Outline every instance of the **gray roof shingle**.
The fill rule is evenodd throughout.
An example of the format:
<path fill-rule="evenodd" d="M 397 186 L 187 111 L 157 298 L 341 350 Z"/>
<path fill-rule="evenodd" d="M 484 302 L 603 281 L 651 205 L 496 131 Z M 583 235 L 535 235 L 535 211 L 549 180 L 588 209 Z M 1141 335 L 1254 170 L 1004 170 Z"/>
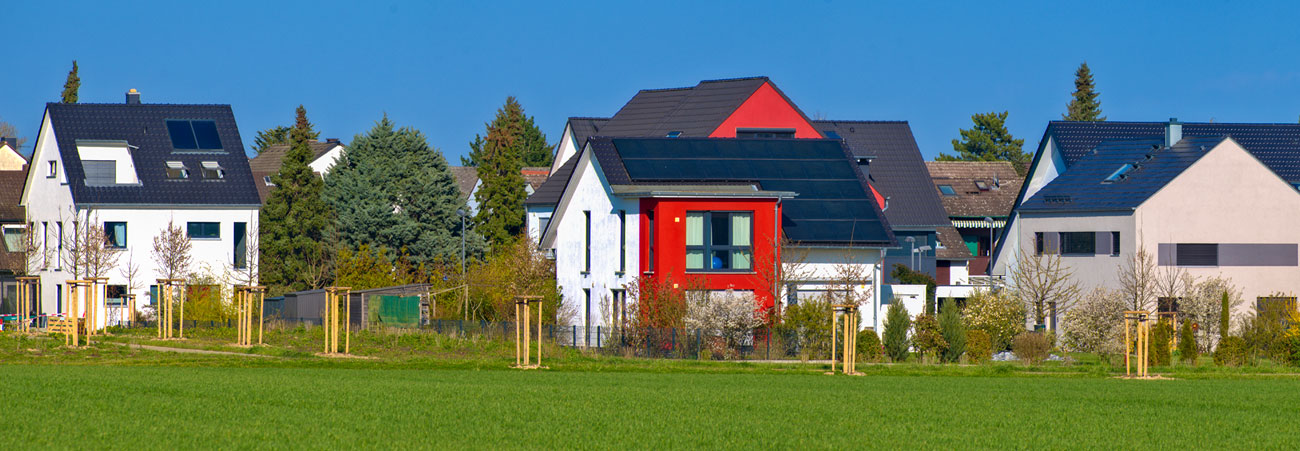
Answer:
<path fill-rule="evenodd" d="M 703 81 L 693 87 L 647 90 L 640 91 L 599 129 L 599 135 L 607 136 L 664 137 L 669 131 L 680 131 L 682 137 L 707 137 L 714 130 L 762 85 L 768 82 L 768 77 L 743 78 Z"/>
<path fill-rule="evenodd" d="M 839 121 L 825 120 L 813 123 L 823 134 L 831 130 L 845 141 L 856 157 L 874 157 L 868 168 L 870 181 L 881 195 L 889 198 L 888 207 L 884 212 L 891 225 L 898 227 L 919 227 L 926 228 L 952 225 L 931 181 L 931 176 L 907 121 Z"/>
<path fill-rule="evenodd" d="M 1163 147 L 1163 137 L 1159 138 L 1102 142 L 1091 152 L 1077 157 L 1070 169 L 1050 182 L 1019 207 L 1022 212 L 1132 211 L 1197 161 L 1225 138 L 1185 138 L 1171 147 Z M 1124 177 L 1110 182 L 1104 181 L 1126 164 L 1134 167 Z"/>

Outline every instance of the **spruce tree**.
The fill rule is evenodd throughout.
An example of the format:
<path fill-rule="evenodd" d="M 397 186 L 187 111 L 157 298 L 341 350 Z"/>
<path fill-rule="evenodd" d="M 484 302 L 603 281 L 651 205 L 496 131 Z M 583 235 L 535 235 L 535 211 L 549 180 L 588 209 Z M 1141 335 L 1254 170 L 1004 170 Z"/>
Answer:
<path fill-rule="evenodd" d="M 553 152 L 554 146 L 547 144 L 546 135 L 535 125 L 534 118 L 525 114 L 523 108 L 514 97 L 508 97 L 503 108 L 506 112 L 508 120 L 520 124 L 517 130 L 519 134 L 519 140 L 514 144 L 523 161 L 523 166 L 539 167 L 544 166 L 550 166 L 554 157 Z M 461 157 L 461 163 L 465 166 L 478 166 L 483 156 L 483 146 L 485 139 L 480 135 L 476 135 L 475 140 L 469 144 L 471 149 L 467 157 Z"/>
<path fill-rule="evenodd" d="M 454 262 L 459 261 L 461 241 L 461 220 L 456 210 L 466 208 L 448 164 L 442 153 L 429 145 L 426 137 L 417 130 L 406 127 L 399 129 L 385 116 L 369 131 L 354 138 L 325 180 L 324 198 L 336 214 L 340 244 L 357 249 L 364 245 L 376 245 L 405 254 L 408 261 L 417 264 L 441 261 Z M 470 228 L 465 236 L 467 252 L 470 256 L 480 255 L 485 245 L 481 237 Z"/>
<path fill-rule="evenodd" d="M 1010 161 L 1022 177 L 1027 169 L 1031 156 L 1022 150 L 1024 140 L 1014 138 L 1004 124 L 1010 112 L 1005 111 L 1000 113 L 995 112 L 974 114 L 972 118 L 974 128 L 958 130 L 962 138 L 952 140 L 953 149 L 957 151 L 957 155 L 941 154 L 936 160 L 943 161 Z"/>
<path fill-rule="evenodd" d="M 255 137 L 254 144 L 254 149 L 257 154 L 261 153 L 272 145 L 283 144 L 289 143 L 289 133 L 292 128 L 285 126 L 276 126 L 265 130 L 258 131 Z M 315 139 L 316 135 L 310 138 Z"/>
<path fill-rule="evenodd" d="M 471 157 L 477 165 L 477 172 L 481 185 L 476 194 L 478 205 L 476 224 L 479 231 L 493 246 L 507 244 L 523 231 L 525 212 L 523 203 L 526 197 L 525 182 L 521 174 L 524 158 L 525 123 L 522 119 L 522 107 L 510 96 L 491 123 L 487 124 L 487 133 L 477 154 L 471 153 Z"/>
<path fill-rule="evenodd" d="M 72 68 L 69 72 L 66 79 L 61 96 L 61 102 L 70 104 L 78 102 L 78 94 L 80 83 L 78 72 L 78 64 L 74 59 Z"/>
<path fill-rule="evenodd" d="M 313 156 L 309 143 L 315 134 L 311 123 L 307 120 L 305 108 L 299 105 L 296 121 L 289 134 L 291 146 L 278 173 L 271 178 L 275 185 L 260 215 L 260 243 L 263 281 L 274 295 L 325 286 L 329 279 L 330 247 L 326 243 L 332 223 L 333 214 L 320 196 L 324 183 L 312 170 L 309 165 Z"/>
<path fill-rule="evenodd" d="M 1075 88 L 1071 101 L 1067 106 L 1067 113 L 1062 115 L 1063 119 L 1070 121 L 1105 121 L 1107 117 L 1101 116 L 1101 109 L 1098 99 L 1099 93 L 1095 91 L 1095 86 L 1091 72 L 1086 62 L 1083 62 L 1076 71 Z"/>

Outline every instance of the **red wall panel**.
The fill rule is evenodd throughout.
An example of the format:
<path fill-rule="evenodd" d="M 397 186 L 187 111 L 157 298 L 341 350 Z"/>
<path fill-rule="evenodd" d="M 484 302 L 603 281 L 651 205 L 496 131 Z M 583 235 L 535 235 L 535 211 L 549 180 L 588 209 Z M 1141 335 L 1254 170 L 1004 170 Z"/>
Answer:
<path fill-rule="evenodd" d="M 786 128 L 795 129 L 795 138 L 823 138 L 822 134 L 815 129 L 787 100 L 768 83 L 764 83 L 717 128 L 708 136 L 714 138 L 735 138 L 737 128 Z"/>

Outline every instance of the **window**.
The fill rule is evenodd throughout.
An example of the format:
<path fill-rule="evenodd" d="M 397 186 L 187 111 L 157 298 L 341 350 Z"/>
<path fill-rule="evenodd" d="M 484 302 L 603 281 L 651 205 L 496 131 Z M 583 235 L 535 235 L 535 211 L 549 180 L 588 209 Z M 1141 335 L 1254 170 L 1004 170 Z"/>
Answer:
<path fill-rule="evenodd" d="M 829 139 L 842 139 L 841 137 L 836 131 L 832 130 L 827 130 L 823 131 L 824 136 Z"/>
<path fill-rule="evenodd" d="M 1120 232 L 1114 230 L 1111 234 L 1111 255 L 1116 256 L 1120 255 L 1121 251 L 1120 236 Z"/>
<path fill-rule="evenodd" d="M 271 176 L 268 175 L 263 177 L 264 183 L 267 186 L 276 186 L 273 182 Z"/>
<path fill-rule="evenodd" d="M 220 239 L 220 223 L 216 222 L 187 222 L 187 233 L 189 238 L 194 239 Z"/>
<path fill-rule="evenodd" d="M 63 292 L 61 284 L 56 284 L 56 312 L 64 313 L 63 304 Z"/>
<path fill-rule="evenodd" d="M 1218 244 L 1202 244 L 1180 243 L 1176 245 L 1175 253 L 1177 266 L 1218 266 Z"/>
<path fill-rule="evenodd" d="M 3 236 L 6 250 L 10 252 L 20 252 L 24 250 L 23 236 L 25 229 L 18 227 L 3 228 Z"/>
<path fill-rule="evenodd" d="M 124 302 L 125 296 L 127 292 L 125 285 L 107 285 L 105 295 L 107 305 L 122 305 Z"/>
<path fill-rule="evenodd" d="M 540 241 L 540 235 L 545 233 L 551 219 L 549 216 L 538 216 L 538 232 L 539 236 L 538 240 Z"/>
<path fill-rule="evenodd" d="M 1035 232 L 1034 235 L 1035 255 L 1043 255 L 1045 247 L 1044 232 Z"/>
<path fill-rule="evenodd" d="M 58 161 L 54 160 L 50 160 L 52 161 L 48 161 L 48 171 L 47 178 L 53 178 L 57 177 L 58 165 Z"/>
<path fill-rule="evenodd" d="M 222 145 L 214 121 L 208 120 L 167 120 L 166 125 L 175 150 L 222 150 Z"/>
<path fill-rule="evenodd" d="M 1157 313 L 1175 313 L 1179 312 L 1179 301 L 1182 299 L 1178 297 L 1157 297 Z"/>
<path fill-rule="evenodd" d="M 655 267 L 655 226 L 654 211 L 649 211 L 645 213 L 646 215 L 648 230 L 648 240 L 649 242 L 647 246 L 648 252 L 648 264 L 646 270 L 648 272 L 653 272 Z"/>
<path fill-rule="evenodd" d="M 187 179 L 189 176 L 189 170 L 181 161 L 168 161 L 165 163 L 167 178 L 170 179 Z"/>
<path fill-rule="evenodd" d="M 589 273 L 591 269 L 591 211 L 584 211 L 585 229 L 585 242 L 584 272 Z"/>
<path fill-rule="evenodd" d="M 735 271 L 751 269 L 752 249 L 751 245 L 752 231 L 752 212 L 687 212 L 686 257 L 686 270 L 731 270 Z"/>
<path fill-rule="evenodd" d="M 106 240 L 108 245 L 113 248 L 127 248 L 127 222 L 104 222 Z"/>
<path fill-rule="evenodd" d="M 939 189 L 942 194 L 946 196 L 953 196 L 957 195 L 954 188 L 950 185 L 939 185 Z"/>
<path fill-rule="evenodd" d="M 1093 232 L 1060 232 L 1060 253 L 1063 255 L 1094 255 L 1096 248 L 1096 234 Z"/>
<path fill-rule="evenodd" d="M 48 244 L 49 240 L 49 229 L 48 222 L 44 221 L 42 223 L 42 233 L 41 237 L 42 245 L 42 269 L 47 269 L 49 266 Z"/>
<path fill-rule="evenodd" d="M 681 131 L 671 131 L 666 134 L 666 137 L 671 138 L 676 138 L 680 137 L 683 132 Z"/>
<path fill-rule="evenodd" d="M 736 132 L 736 138 L 795 138 L 795 129 L 773 129 L 751 128 L 738 128 Z"/>
<path fill-rule="evenodd" d="M 61 265 L 63 252 L 63 224 L 60 222 L 56 222 L 57 234 L 57 250 L 54 257 L 55 261 L 55 269 L 57 271 L 62 269 Z"/>
<path fill-rule="evenodd" d="M 988 184 L 986 182 L 982 181 L 975 181 L 976 187 L 981 191 L 987 191 L 990 189 Z"/>
<path fill-rule="evenodd" d="M 216 161 L 201 161 L 202 175 L 203 179 L 224 179 L 224 170 Z"/>
<path fill-rule="evenodd" d="M 1128 177 L 1127 174 L 1134 169 L 1134 165 L 1126 163 L 1110 175 L 1104 179 L 1102 183 L 1112 183 L 1126 179 Z"/>
<path fill-rule="evenodd" d="M 621 274 L 625 271 L 626 265 L 626 255 L 627 249 L 626 242 L 627 238 L 626 229 L 626 212 L 623 210 L 619 210 L 619 236 L 620 244 L 619 267 L 618 273 Z"/>
<path fill-rule="evenodd" d="M 234 231 L 233 258 L 233 267 L 242 269 L 247 267 L 247 223 L 241 222 L 236 222 L 233 227 Z"/>
<path fill-rule="evenodd" d="M 88 186 L 103 186 L 116 184 L 116 161 L 108 160 L 83 160 L 84 183 Z"/>
<path fill-rule="evenodd" d="M 589 346 L 592 317 L 592 308 L 591 289 L 584 289 L 585 301 L 584 330 L 584 345 Z"/>

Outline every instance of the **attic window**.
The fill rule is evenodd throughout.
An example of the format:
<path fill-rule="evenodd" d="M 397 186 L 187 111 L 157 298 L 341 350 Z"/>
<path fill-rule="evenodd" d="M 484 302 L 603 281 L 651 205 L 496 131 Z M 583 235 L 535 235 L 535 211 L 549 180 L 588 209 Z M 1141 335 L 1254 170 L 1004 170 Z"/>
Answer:
<path fill-rule="evenodd" d="M 824 136 L 829 139 L 842 139 L 841 137 L 836 131 L 832 130 L 827 130 L 823 131 Z"/>
<path fill-rule="evenodd" d="M 215 121 L 209 120 L 167 120 L 166 125 L 175 150 L 222 150 L 223 148 L 216 128 Z"/>
<path fill-rule="evenodd" d="M 224 170 L 216 161 L 204 161 L 201 163 L 202 169 L 202 177 L 205 179 L 224 179 Z"/>
<path fill-rule="evenodd" d="M 266 186 L 276 186 L 273 182 L 271 176 L 268 175 L 263 177 L 264 182 Z"/>
<path fill-rule="evenodd" d="M 980 191 L 988 191 L 990 188 L 988 184 L 986 182 L 982 181 L 975 181 L 975 183 L 977 187 Z"/>
<path fill-rule="evenodd" d="M 1135 167 L 1131 164 L 1126 163 L 1113 173 L 1109 176 L 1104 179 L 1102 183 L 1112 183 L 1123 180 L 1127 178 L 1127 173 L 1131 172 Z"/>
<path fill-rule="evenodd" d="M 782 138 L 795 138 L 795 129 L 773 129 L 751 128 L 738 128 L 736 131 L 736 138 L 765 138 L 769 139 Z"/>
<path fill-rule="evenodd" d="M 181 161 L 167 161 L 166 166 L 167 178 L 170 179 L 176 180 L 189 178 L 189 170 Z"/>
<path fill-rule="evenodd" d="M 52 160 L 48 162 L 48 169 L 49 169 L 48 173 L 47 178 L 54 178 L 57 176 L 58 164 L 58 160 Z"/>
<path fill-rule="evenodd" d="M 666 137 L 671 138 L 676 138 L 680 137 L 683 132 L 681 131 L 671 131 L 666 134 Z"/>
<path fill-rule="evenodd" d="M 942 194 L 946 196 L 956 196 L 957 194 L 954 188 L 950 185 L 939 185 L 939 189 Z"/>

